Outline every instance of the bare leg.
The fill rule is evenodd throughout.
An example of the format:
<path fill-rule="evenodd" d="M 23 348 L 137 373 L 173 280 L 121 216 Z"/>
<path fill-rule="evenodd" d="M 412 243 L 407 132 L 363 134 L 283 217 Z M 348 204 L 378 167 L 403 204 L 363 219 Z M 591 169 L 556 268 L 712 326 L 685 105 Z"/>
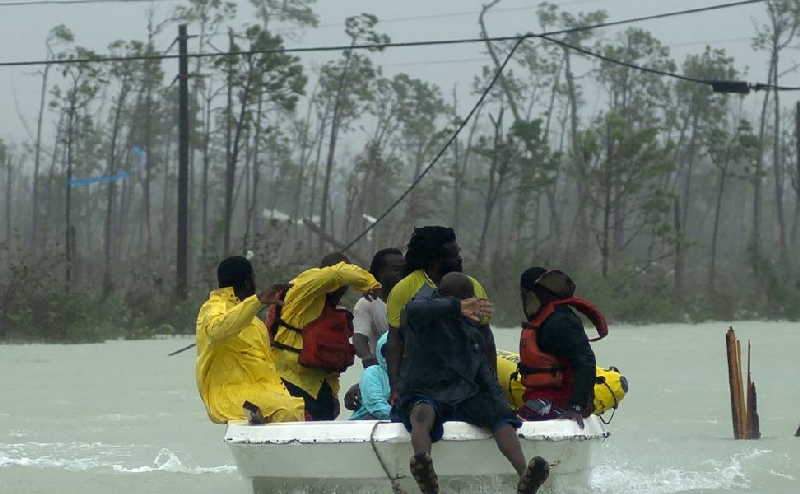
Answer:
<path fill-rule="evenodd" d="M 493 434 L 498 447 L 502 454 L 507 458 L 514 468 L 519 476 L 521 477 L 525 474 L 527 467 L 526 461 L 518 438 L 515 429 L 510 425 L 505 425 L 500 428 L 495 430 Z"/>
<path fill-rule="evenodd" d="M 435 411 L 430 404 L 421 403 L 414 406 L 410 414 L 410 421 L 412 426 L 411 437 L 414 454 L 410 461 L 410 470 L 422 494 L 439 494 L 438 481 L 430 454 L 431 448 L 431 440 L 430 435 L 435 419 Z"/>
<path fill-rule="evenodd" d="M 412 427 L 411 436 L 412 447 L 415 455 L 422 453 L 430 453 L 431 449 L 431 440 L 430 435 L 435 419 L 435 413 L 433 407 L 429 404 L 425 403 L 421 403 L 414 406 L 410 414 L 410 419 Z"/>

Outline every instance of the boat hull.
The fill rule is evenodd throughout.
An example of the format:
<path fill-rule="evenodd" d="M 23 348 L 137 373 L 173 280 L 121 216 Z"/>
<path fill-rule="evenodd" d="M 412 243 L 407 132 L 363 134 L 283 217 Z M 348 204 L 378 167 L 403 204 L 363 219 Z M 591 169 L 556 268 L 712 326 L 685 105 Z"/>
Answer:
<path fill-rule="evenodd" d="M 410 437 L 401 424 L 373 421 L 338 421 L 328 422 L 272 424 L 256 426 L 234 421 L 228 425 L 225 438 L 231 449 L 240 474 L 252 481 L 254 493 L 303 492 L 391 492 L 390 478 L 407 492 L 417 492 L 408 468 L 411 449 Z M 487 431 L 459 422 L 447 422 L 443 439 L 434 444 L 432 454 L 443 491 L 462 492 L 498 492 L 515 486 L 516 476 L 511 466 L 498 450 L 491 435 Z M 543 492 L 550 490 L 561 493 L 587 493 L 591 460 L 591 443 L 604 439 L 608 434 L 600 421 L 592 416 L 581 431 L 574 422 L 563 420 L 525 423 L 518 433 L 526 457 L 543 456 L 551 465 L 551 476 Z"/>

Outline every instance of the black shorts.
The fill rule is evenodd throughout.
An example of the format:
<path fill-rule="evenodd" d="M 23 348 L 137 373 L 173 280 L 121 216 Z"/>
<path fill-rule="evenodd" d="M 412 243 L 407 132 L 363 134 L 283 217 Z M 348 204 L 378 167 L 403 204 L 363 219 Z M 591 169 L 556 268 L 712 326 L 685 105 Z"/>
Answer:
<path fill-rule="evenodd" d="M 336 405 L 338 398 L 334 396 L 331 388 L 327 381 L 323 383 L 317 396 L 317 398 L 313 398 L 310 394 L 297 386 L 285 380 L 282 381 L 291 396 L 303 398 L 305 406 L 306 413 L 312 421 L 332 420 L 336 420 Z"/>
<path fill-rule="evenodd" d="M 436 442 L 443 437 L 443 423 L 449 421 L 462 421 L 480 427 L 488 429 L 493 432 L 506 425 L 510 425 L 517 430 L 523 424 L 507 403 L 490 393 L 480 393 L 455 405 L 444 404 L 422 395 L 415 395 L 399 399 L 399 406 L 392 408 L 392 422 L 402 422 L 407 430 L 411 432 L 411 427 L 410 413 L 417 404 L 428 404 L 433 407 L 435 414 L 434 423 L 430 434 L 432 441 Z"/>

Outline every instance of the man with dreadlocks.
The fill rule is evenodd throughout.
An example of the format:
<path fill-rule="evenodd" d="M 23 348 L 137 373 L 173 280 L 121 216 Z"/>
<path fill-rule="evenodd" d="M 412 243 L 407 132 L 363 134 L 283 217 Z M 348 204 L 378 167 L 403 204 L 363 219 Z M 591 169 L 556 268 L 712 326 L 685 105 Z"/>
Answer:
<path fill-rule="evenodd" d="M 404 351 L 404 338 L 400 327 L 406 306 L 423 287 L 436 288 L 443 277 L 449 272 L 462 272 L 462 260 L 454 229 L 440 226 L 427 226 L 415 229 L 408 244 L 405 256 L 407 275 L 394 286 L 387 301 L 387 314 L 389 325 L 389 333 L 386 347 L 388 368 L 393 402 L 398 390 L 399 377 Z M 491 305 L 488 301 L 485 289 L 478 281 L 470 277 L 475 297 L 482 301 L 479 307 L 481 330 L 486 340 L 485 348 L 490 368 L 496 375 L 496 350 L 492 333 L 488 325 L 491 313 Z"/>

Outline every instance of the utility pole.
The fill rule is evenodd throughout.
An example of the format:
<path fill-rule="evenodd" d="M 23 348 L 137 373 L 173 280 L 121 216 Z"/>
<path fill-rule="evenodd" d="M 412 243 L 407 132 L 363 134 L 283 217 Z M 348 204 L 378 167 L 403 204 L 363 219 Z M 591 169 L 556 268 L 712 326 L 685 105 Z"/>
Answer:
<path fill-rule="evenodd" d="M 797 216 L 800 215 L 800 101 L 796 103 L 795 123 L 796 153 L 796 177 L 797 183 L 795 184 L 796 202 L 796 216 L 792 231 L 792 243 L 797 241 L 798 220 Z M 800 436 L 800 428 L 798 428 L 798 436 Z"/>
<path fill-rule="evenodd" d="M 177 273 L 176 294 L 179 299 L 183 300 L 187 297 L 188 275 L 188 180 L 189 144 L 188 51 L 187 24 L 178 25 L 179 62 L 179 105 L 178 120 L 179 134 L 178 157 L 178 203 L 177 226 L 177 254 L 176 269 Z"/>

